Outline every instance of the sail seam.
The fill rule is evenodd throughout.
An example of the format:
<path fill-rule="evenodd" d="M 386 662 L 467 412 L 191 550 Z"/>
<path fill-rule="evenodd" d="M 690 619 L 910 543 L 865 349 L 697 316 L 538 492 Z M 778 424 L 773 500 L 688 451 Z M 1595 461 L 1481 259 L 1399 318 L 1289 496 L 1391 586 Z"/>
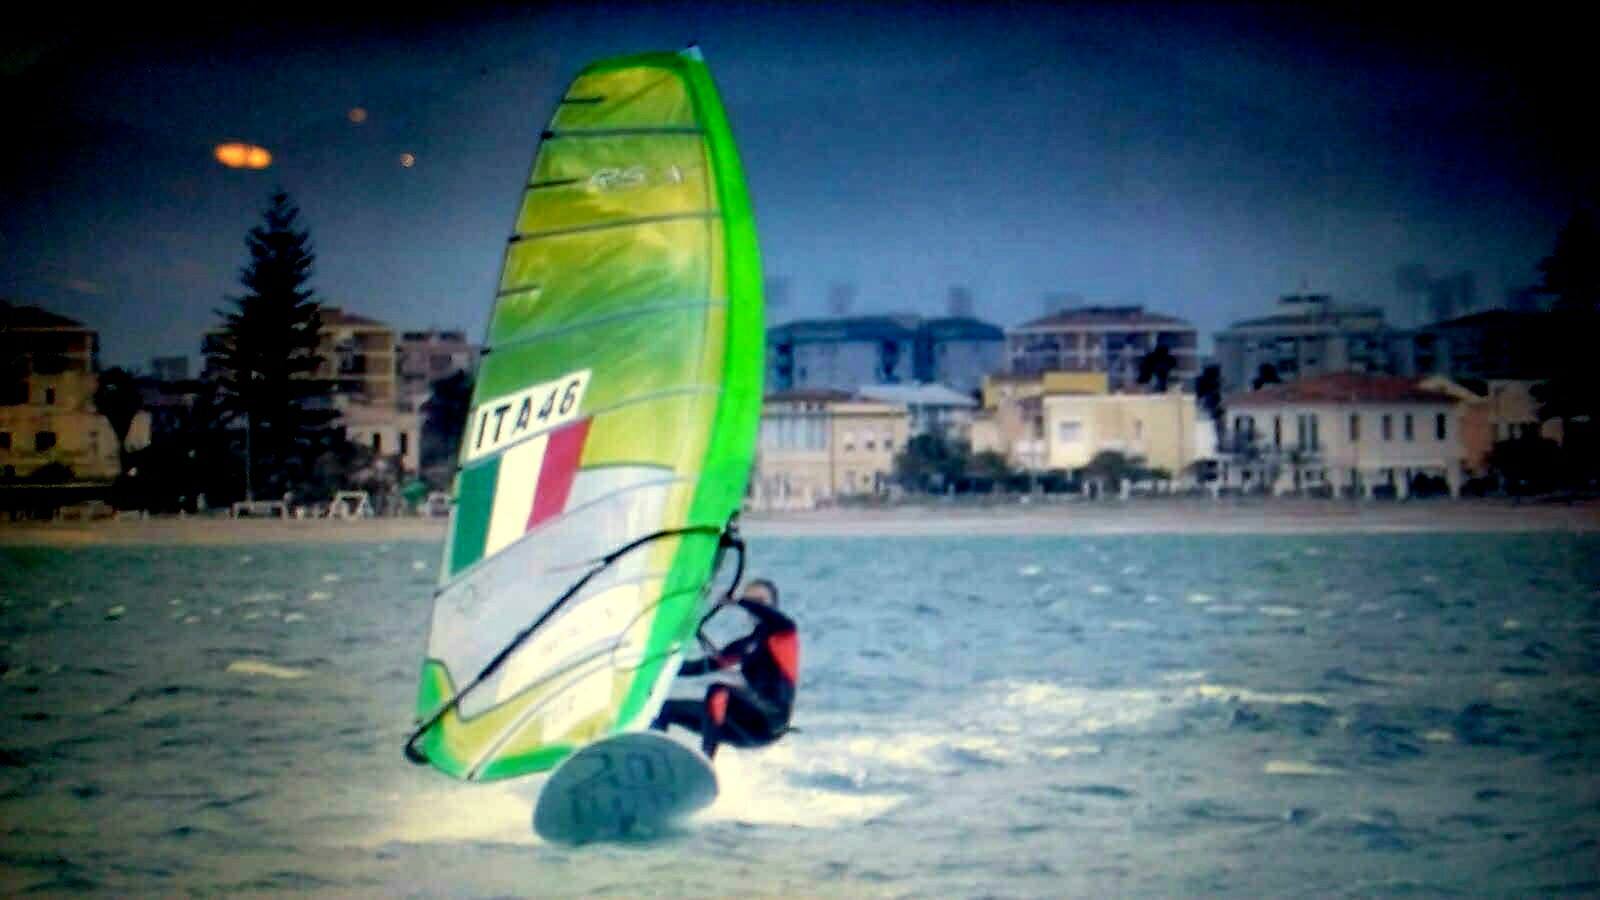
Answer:
<path fill-rule="evenodd" d="M 714 301 L 707 300 L 667 303 L 633 308 L 626 311 L 586 319 L 573 323 L 494 343 L 490 346 L 495 350 L 509 349 L 546 339 L 553 336 L 566 335 L 599 325 L 612 324 L 622 320 L 667 312 L 706 308 L 727 307 L 726 301 Z"/>
<path fill-rule="evenodd" d="M 547 130 L 541 133 L 541 140 L 581 138 L 599 138 L 660 135 L 703 135 L 705 130 L 696 126 L 642 126 L 640 127 L 599 129 Z"/>
<path fill-rule="evenodd" d="M 558 666 L 539 674 L 506 698 L 493 700 L 477 712 L 469 714 L 458 705 L 455 711 L 462 722 L 469 724 L 498 708 L 514 702 L 527 693 L 559 677 L 573 667 L 593 659 L 599 653 L 578 653 Z M 665 582 L 668 570 L 653 569 L 649 571 L 587 586 L 584 592 L 572 598 L 571 607 L 555 617 L 531 634 L 530 638 L 559 622 L 573 610 L 580 608 L 583 600 L 590 599 L 605 591 L 631 585 L 640 585 L 653 581 Z M 605 652 L 615 652 L 615 639 L 604 639 L 610 642 L 605 648 Z M 658 606 L 661 598 L 657 598 L 650 606 Z M 648 611 L 648 606 L 640 612 Z"/>
<path fill-rule="evenodd" d="M 678 221 L 708 220 L 718 218 L 720 214 L 713 210 L 697 210 L 699 211 L 622 219 L 610 222 L 596 223 L 546 231 L 519 233 L 512 234 L 508 243 L 513 244 L 539 239 L 618 228 Z"/>

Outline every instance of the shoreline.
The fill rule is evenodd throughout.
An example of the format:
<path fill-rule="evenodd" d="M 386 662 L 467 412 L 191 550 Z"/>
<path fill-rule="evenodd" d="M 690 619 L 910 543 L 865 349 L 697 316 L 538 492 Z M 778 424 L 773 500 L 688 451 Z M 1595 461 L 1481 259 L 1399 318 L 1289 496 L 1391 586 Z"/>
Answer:
<path fill-rule="evenodd" d="M 1129 501 L 980 505 L 928 503 L 884 507 L 745 513 L 740 528 L 747 537 L 873 537 L 1134 535 L 1494 533 L 1541 532 L 1600 533 L 1600 502 L 1540 503 L 1492 499 L 1368 502 L 1286 499 L 1232 500 L 1143 498 Z M 380 518 L 349 520 L 298 520 L 191 517 L 92 521 L 0 522 L 0 546 L 22 547 L 237 545 L 288 543 L 378 543 L 394 541 L 443 541 L 447 518 Z"/>

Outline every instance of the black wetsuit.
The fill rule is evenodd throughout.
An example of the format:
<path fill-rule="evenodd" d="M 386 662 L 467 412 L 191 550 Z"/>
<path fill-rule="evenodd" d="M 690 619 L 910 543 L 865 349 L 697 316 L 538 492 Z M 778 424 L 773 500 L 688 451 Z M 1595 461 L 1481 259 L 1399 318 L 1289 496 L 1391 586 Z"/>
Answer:
<path fill-rule="evenodd" d="M 720 742 L 742 747 L 762 746 L 778 739 L 788 728 L 798 677 L 798 633 L 793 621 L 770 605 L 741 599 L 737 604 L 758 620 L 751 634 L 728 645 L 714 655 L 682 664 L 679 675 L 689 676 L 701 675 L 739 665 L 748 688 L 719 683 L 708 687 L 704 700 L 668 700 L 651 726 L 662 731 L 674 724 L 700 732 L 703 752 L 713 758 Z"/>

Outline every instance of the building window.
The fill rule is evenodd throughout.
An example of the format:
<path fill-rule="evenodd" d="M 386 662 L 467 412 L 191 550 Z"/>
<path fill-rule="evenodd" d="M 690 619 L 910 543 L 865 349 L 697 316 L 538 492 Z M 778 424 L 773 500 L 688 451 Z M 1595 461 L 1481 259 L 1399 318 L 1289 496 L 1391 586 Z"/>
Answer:
<path fill-rule="evenodd" d="M 44 392 L 44 405 L 54 405 L 56 397 L 56 390 L 52 387 L 47 387 Z"/>
<path fill-rule="evenodd" d="M 1058 424 L 1058 440 L 1064 444 L 1071 444 L 1079 442 L 1082 437 L 1082 423 L 1078 421 L 1063 421 Z"/>
<path fill-rule="evenodd" d="M 41 431 L 36 433 L 34 443 L 36 452 L 42 452 L 47 451 L 55 447 L 57 442 L 57 434 L 51 431 Z"/>
<path fill-rule="evenodd" d="M 1443 413 L 1436 414 L 1436 439 L 1443 442 L 1447 437 L 1447 415 Z"/>
<path fill-rule="evenodd" d="M 1273 443 L 1275 448 L 1281 448 L 1282 444 L 1282 429 L 1281 416 L 1274 415 L 1273 424 Z"/>
<path fill-rule="evenodd" d="M 372 449 L 375 454 L 382 454 L 382 437 L 381 433 L 374 433 L 372 436 Z"/>
<path fill-rule="evenodd" d="M 1403 419 L 1403 430 L 1404 440 L 1409 442 L 1414 440 L 1414 418 L 1412 414 L 1406 413 Z"/>
<path fill-rule="evenodd" d="M 1315 450 L 1319 450 L 1320 446 L 1319 423 L 1318 416 L 1314 413 L 1308 415 L 1309 425 L 1310 449 Z"/>
<path fill-rule="evenodd" d="M 407 454 L 409 449 L 409 433 L 402 431 L 398 433 L 399 449 L 399 453 L 403 455 Z"/>
<path fill-rule="evenodd" d="M 1360 438 L 1360 416 L 1357 412 L 1349 415 L 1349 440 L 1353 443 L 1358 442 Z"/>
<path fill-rule="evenodd" d="M 850 451 L 854 450 L 855 432 L 846 430 L 843 436 L 843 451 Z"/>
<path fill-rule="evenodd" d="M 1383 441 L 1387 442 L 1392 440 L 1392 415 L 1388 414 L 1384 414 L 1381 419 L 1381 436 Z"/>
<path fill-rule="evenodd" d="M 0 450 L 10 450 L 12 446 L 12 438 L 10 432 L 0 432 Z"/>

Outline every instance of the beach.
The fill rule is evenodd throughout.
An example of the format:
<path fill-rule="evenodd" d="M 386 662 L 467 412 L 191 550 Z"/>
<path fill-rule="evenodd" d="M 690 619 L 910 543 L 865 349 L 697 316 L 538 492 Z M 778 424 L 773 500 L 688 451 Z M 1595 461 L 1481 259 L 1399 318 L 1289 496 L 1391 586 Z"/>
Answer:
<path fill-rule="evenodd" d="M 1253 498 L 1220 500 L 1142 498 L 1128 501 L 1012 503 L 985 505 L 935 502 L 878 507 L 846 507 L 743 514 L 740 527 L 747 537 L 939 536 L 944 535 L 997 536 L 1155 534 L 1311 534 L 1600 532 L 1600 500 L 1569 503 L 1490 499 L 1375 502 Z M 0 522 L 0 545 L 27 546 L 170 545 L 248 545 L 290 543 L 347 543 L 443 540 L 447 518 L 385 518 L 300 520 L 206 517 L 105 519 L 93 521 Z"/>

